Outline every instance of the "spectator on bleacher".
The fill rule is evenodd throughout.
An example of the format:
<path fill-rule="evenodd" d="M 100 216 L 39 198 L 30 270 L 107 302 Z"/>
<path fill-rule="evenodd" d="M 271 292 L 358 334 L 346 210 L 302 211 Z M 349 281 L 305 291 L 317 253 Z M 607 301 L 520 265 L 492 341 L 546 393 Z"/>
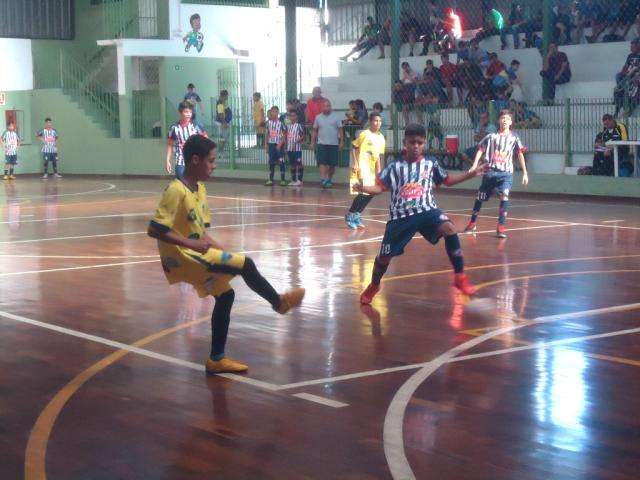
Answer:
<path fill-rule="evenodd" d="M 601 6 L 593 0 L 583 0 L 578 3 L 577 10 L 578 14 L 576 24 L 576 33 L 575 37 L 576 43 L 581 43 L 585 28 L 591 28 L 593 33 L 599 24 L 603 14 Z"/>
<path fill-rule="evenodd" d="M 378 37 L 378 44 L 380 51 L 380 55 L 378 59 L 385 59 L 385 46 L 391 45 L 391 20 L 387 19 L 383 24 L 380 30 Z"/>
<path fill-rule="evenodd" d="M 458 100 L 459 104 L 463 104 L 463 89 L 464 85 L 458 74 L 458 67 L 450 61 L 448 53 L 443 53 L 441 56 L 441 60 L 442 64 L 439 68 L 441 79 L 443 84 L 446 89 L 448 103 L 451 105 L 455 104 L 453 89 L 457 88 Z"/>
<path fill-rule="evenodd" d="M 470 93 L 467 99 L 467 109 L 469 117 L 474 128 L 478 125 L 480 120 L 480 116 L 484 113 L 488 113 L 487 104 L 486 98 L 472 93 Z"/>
<path fill-rule="evenodd" d="M 548 52 L 543 61 L 543 69 L 539 74 L 548 81 L 550 86 L 549 98 L 544 99 L 546 100 L 554 100 L 555 96 L 556 86 L 562 84 L 568 83 L 571 78 L 571 70 L 568 58 L 566 54 L 558 50 L 556 43 L 549 43 Z"/>
<path fill-rule="evenodd" d="M 425 3 L 425 16 L 427 19 L 427 24 L 425 27 L 423 34 L 423 47 L 421 55 L 425 56 L 428 55 L 430 42 L 438 42 L 437 33 L 439 27 L 444 21 L 444 15 L 441 9 L 437 5 L 436 0 L 430 0 Z"/>
<path fill-rule="evenodd" d="M 503 51 L 506 47 L 507 34 L 512 34 L 513 38 L 514 49 L 518 49 L 520 40 L 521 27 L 525 24 L 525 20 L 523 12 L 522 5 L 518 3 L 513 3 L 508 20 L 508 25 L 500 31 L 501 45 Z"/>
<path fill-rule="evenodd" d="M 462 153 L 461 157 L 464 162 L 472 162 L 476 154 L 479 142 L 489 134 L 493 133 L 497 133 L 497 129 L 495 125 L 491 124 L 489 114 L 486 110 L 479 114 L 477 126 L 474 129 L 473 140 L 473 144 Z"/>
<path fill-rule="evenodd" d="M 363 32 L 356 44 L 349 53 L 340 58 L 345 61 L 352 55 L 358 52 L 362 52 L 355 60 L 359 59 L 366 55 L 371 49 L 378 45 L 378 37 L 381 28 L 379 24 L 376 24 L 372 16 L 367 17 L 367 22 L 363 29 Z"/>
<path fill-rule="evenodd" d="M 572 19 L 568 9 L 563 5 L 561 4 L 553 8 L 553 18 L 552 22 L 554 26 L 553 41 L 558 45 L 564 45 L 569 43 L 571 39 L 571 29 L 573 28 Z"/>
<path fill-rule="evenodd" d="M 630 28 L 630 32 L 633 39 L 640 38 L 640 12 L 635 18 L 633 23 Z M 628 34 L 629 32 L 627 32 L 627 36 Z"/>
<path fill-rule="evenodd" d="M 620 122 L 616 122 L 613 116 L 609 114 L 605 114 L 602 119 L 603 125 L 603 130 L 597 134 L 595 141 L 592 171 L 592 175 L 614 176 L 613 148 L 605 145 L 607 141 L 613 141 L 628 140 L 627 126 Z M 633 172 L 633 165 L 627 159 L 629 149 L 626 145 L 618 148 L 619 154 L 619 165 Z"/>
<path fill-rule="evenodd" d="M 520 102 L 524 101 L 524 92 L 523 83 L 519 69 L 520 69 L 520 63 L 517 59 L 513 59 L 506 71 L 509 80 L 510 98 Z"/>
<path fill-rule="evenodd" d="M 306 124 L 310 126 L 314 123 L 316 116 L 322 112 L 324 104 L 327 99 L 322 96 L 322 92 L 320 87 L 314 87 L 312 91 L 312 97 L 308 100 L 305 115 L 306 120 Z"/>
<path fill-rule="evenodd" d="M 415 45 L 421 33 L 421 27 L 417 19 L 407 12 L 402 12 L 400 20 L 400 34 L 402 43 L 409 43 L 410 50 L 409 55 L 410 57 L 414 56 L 414 51 Z"/>
<path fill-rule="evenodd" d="M 487 68 L 489 61 L 488 53 L 484 49 L 480 48 L 478 40 L 474 39 L 470 41 L 470 50 L 469 55 L 472 62 L 477 65 L 483 70 Z"/>
<path fill-rule="evenodd" d="M 624 105 L 626 97 L 630 112 L 626 112 L 629 116 L 638 102 L 638 93 L 640 81 L 640 37 L 632 41 L 630 45 L 630 51 L 622 70 L 616 74 L 616 86 L 614 90 L 614 100 L 616 107 L 615 115 L 617 115 Z"/>
<path fill-rule="evenodd" d="M 622 0 L 620 7 L 619 12 L 610 29 L 609 34 L 612 42 L 616 38 L 620 41 L 624 41 L 631 28 L 634 23 L 639 12 L 640 5 L 638 5 L 638 0 Z M 620 28 L 623 34 L 619 35 L 617 33 Z"/>
<path fill-rule="evenodd" d="M 480 97 L 484 97 L 486 90 L 484 76 L 479 66 L 473 62 L 472 62 L 470 58 L 465 58 L 459 66 L 458 64 L 458 75 L 469 95 Z"/>
<path fill-rule="evenodd" d="M 256 138 L 258 147 L 263 147 L 265 142 L 264 136 L 265 134 L 265 126 L 266 122 L 265 113 L 265 109 L 264 104 L 261 99 L 261 95 L 258 91 L 253 94 L 253 105 L 252 114 L 255 130 L 256 128 Z"/>
<path fill-rule="evenodd" d="M 392 100 L 398 112 L 402 112 L 404 123 L 406 125 L 410 124 L 410 113 L 413 109 L 415 104 L 415 93 L 408 90 L 403 83 L 402 80 L 397 80 L 394 85 L 392 92 Z"/>
<path fill-rule="evenodd" d="M 492 52 L 489 56 L 489 64 L 487 67 L 485 74 L 487 79 L 491 84 L 493 90 L 494 90 L 509 86 L 508 76 L 506 72 L 506 65 L 501 61 L 499 59 L 496 53 Z"/>
<path fill-rule="evenodd" d="M 603 32 L 608 28 L 612 27 L 617 20 L 620 14 L 620 7 L 619 3 L 613 2 L 608 2 L 605 4 L 601 5 L 598 17 L 592 26 L 592 32 L 591 36 L 587 36 L 586 38 L 589 43 L 595 43 Z"/>
<path fill-rule="evenodd" d="M 183 100 L 191 102 L 193 106 L 193 112 L 192 121 L 196 123 L 197 112 L 204 116 L 204 110 L 202 106 L 201 96 L 195 91 L 195 86 L 193 83 L 189 83 L 187 87 L 187 91 L 184 96 Z"/>
<path fill-rule="evenodd" d="M 427 106 L 440 103 L 446 103 L 446 95 L 443 89 L 438 69 L 434 67 L 432 60 L 427 60 L 427 64 L 422 76 L 418 78 L 417 82 L 418 92 L 416 102 L 417 106 L 416 110 L 418 123 L 424 124 L 423 117 L 424 112 L 428 110 Z M 435 97 L 435 103 L 433 100 Z"/>
<path fill-rule="evenodd" d="M 478 42 L 487 38 L 497 35 L 499 35 L 504 27 L 504 18 L 501 12 L 494 8 L 489 9 L 483 17 L 483 26 L 473 39 Z"/>
<path fill-rule="evenodd" d="M 465 59 L 469 60 L 470 56 L 470 53 L 468 43 L 462 40 L 460 40 L 457 45 L 456 54 L 457 58 L 456 63 L 459 64 Z"/>
<path fill-rule="evenodd" d="M 541 39 L 535 34 L 543 29 L 543 14 L 541 9 L 537 9 L 533 17 L 523 23 L 519 29 L 521 32 L 525 34 L 525 48 L 541 48 Z"/>
<path fill-rule="evenodd" d="M 509 104 L 511 110 L 513 114 L 513 125 L 515 129 L 536 129 L 541 127 L 541 121 L 536 113 L 528 108 L 528 105 L 524 102 L 519 102 L 512 99 Z"/>

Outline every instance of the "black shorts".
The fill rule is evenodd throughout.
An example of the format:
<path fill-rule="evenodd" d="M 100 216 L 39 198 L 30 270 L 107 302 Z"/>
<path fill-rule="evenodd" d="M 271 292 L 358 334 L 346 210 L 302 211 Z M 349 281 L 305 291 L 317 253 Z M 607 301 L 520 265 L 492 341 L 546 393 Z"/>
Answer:
<path fill-rule="evenodd" d="M 278 148 L 277 144 L 268 143 L 268 151 L 269 165 L 275 165 L 280 163 L 284 155 L 282 150 Z"/>
<path fill-rule="evenodd" d="M 17 165 L 18 161 L 17 160 L 17 155 L 13 154 L 15 155 L 5 155 L 5 163 L 11 165 Z"/>
<path fill-rule="evenodd" d="M 290 166 L 302 166 L 302 151 L 289 151 L 291 152 L 287 152 L 287 156 Z"/>
<path fill-rule="evenodd" d="M 338 166 L 339 149 L 337 145 L 329 145 L 317 144 L 316 157 L 318 165 L 326 165 L 332 167 Z"/>
<path fill-rule="evenodd" d="M 504 196 L 505 200 L 508 198 L 513 182 L 513 173 L 490 170 L 489 172 L 485 173 L 482 179 L 482 182 L 478 191 L 478 200 L 483 201 L 489 200 L 493 193 L 495 193 L 500 196 Z"/>
<path fill-rule="evenodd" d="M 57 153 L 43 153 L 43 158 L 45 163 L 52 162 L 57 162 L 58 158 Z"/>
<path fill-rule="evenodd" d="M 426 240 L 435 245 L 439 240 L 442 235 L 438 231 L 441 224 L 452 221 L 441 210 L 437 209 L 433 209 L 428 211 L 416 214 L 403 218 L 387 221 L 380 251 L 380 256 L 391 257 L 402 255 L 407 244 L 409 243 L 416 233 L 420 233 Z"/>

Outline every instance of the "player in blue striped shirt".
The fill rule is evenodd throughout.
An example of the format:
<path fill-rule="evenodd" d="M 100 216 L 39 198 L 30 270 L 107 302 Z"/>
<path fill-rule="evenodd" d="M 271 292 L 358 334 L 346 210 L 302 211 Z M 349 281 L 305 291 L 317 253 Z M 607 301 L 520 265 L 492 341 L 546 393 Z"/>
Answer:
<path fill-rule="evenodd" d="M 15 123 L 11 122 L 7 125 L 7 129 L 0 137 L 0 142 L 3 146 L 5 151 L 5 157 L 4 180 L 15 179 L 14 170 L 16 164 L 17 166 L 17 148 L 21 145 L 21 140 L 16 130 Z"/>
<path fill-rule="evenodd" d="M 303 186 L 303 171 L 304 169 L 302 161 L 302 142 L 304 138 L 305 132 L 304 126 L 298 122 L 298 116 L 296 110 L 290 110 L 288 113 L 289 124 L 286 128 L 286 148 L 292 179 L 292 186 Z"/>
<path fill-rule="evenodd" d="M 432 156 L 425 157 L 426 130 L 423 125 L 414 124 L 406 127 L 403 141 L 404 151 L 403 155 L 392 162 L 380 173 L 375 186 L 353 185 L 355 191 L 372 195 L 376 195 L 388 190 L 391 192 L 390 216 L 391 220 L 387 223 L 380 251 L 374 263 L 371 283 L 361 295 L 360 302 L 365 305 L 370 304 L 380 289 L 380 282 L 392 258 L 403 254 L 406 246 L 416 233 L 420 233 L 426 240 L 435 245 L 442 236 L 445 240 L 445 248 L 454 270 L 454 286 L 466 295 L 473 295 L 476 290 L 466 276 L 460 242 L 454 224 L 438 207 L 433 196 L 434 185 L 453 186 L 483 173 L 484 164 L 471 171 L 455 176 L 449 175 Z"/>
<path fill-rule="evenodd" d="M 207 137 L 207 133 L 196 123 L 192 121 L 193 112 L 191 103 L 185 100 L 179 104 L 178 110 L 180 115 L 180 120 L 170 126 L 168 134 L 166 157 L 166 163 L 165 167 L 168 174 L 172 173 L 171 157 L 173 156 L 175 161 L 175 175 L 179 180 L 184 175 L 185 165 L 183 154 L 183 146 L 190 137 L 194 135 L 202 135 Z"/>
<path fill-rule="evenodd" d="M 58 154 L 57 143 L 59 136 L 57 130 L 53 128 L 51 118 L 47 117 L 45 120 L 45 128 L 39 131 L 35 136 L 43 142 L 42 150 L 44 165 L 44 169 L 43 180 L 48 178 L 48 166 L 50 162 L 53 167 L 54 176 L 60 178 L 61 176 L 58 172 L 58 168 L 57 164 L 58 160 Z"/>

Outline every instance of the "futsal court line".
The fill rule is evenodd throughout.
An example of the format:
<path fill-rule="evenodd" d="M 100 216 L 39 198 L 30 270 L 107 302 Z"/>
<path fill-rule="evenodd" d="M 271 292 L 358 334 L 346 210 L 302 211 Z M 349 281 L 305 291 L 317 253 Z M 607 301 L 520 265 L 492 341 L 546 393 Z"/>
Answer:
<path fill-rule="evenodd" d="M 92 190 L 83 192 L 67 193 L 63 194 L 39 195 L 32 196 L 14 197 L 4 197 L 11 200 L 30 200 L 38 198 L 64 197 L 69 196 L 90 195 L 88 194 L 104 193 L 110 191 L 110 193 L 119 193 L 118 189 L 117 191 L 111 191 L 117 189 L 117 185 L 106 182 L 94 182 L 103 185 L 107 185 L 107 188 Z"/>
<path fill-rule="evenodd" d="M 606 313 L 632 310 L 640 308 L 640 303 L 634 303 L 584 311 L 538 317 L 526 323 L 502 327 L 462 343 L 443 353 L 423 366 L 409 377 L 396 392 L 389 406 L 385 416 L 383 427 L 383 440 L 385 456 L 393 478 L 405 480 L 415 480 L 415 476 L 406 456 L 404 445 L 404 415 L 409 402 L 419 387 L 434 373 L 453 358 L 466 351 L 490 339 L 531 325 L 542 324 L 563 320 Z M 531 275 L 491 281 L 478 285 L 478 289 L 507 281 L 514 281 L 533 278 L 568 275 L 603 273 L 639 272 L 639 270 L 614 270 L 610 271 L 565 272 L 537 275 Z"/>
<path fill-rule="evenodd" d="M 349 406 L 349 404 L 341 402 L 335 400 L 320 396 L 308 393 L 298 393 L 291 396 L 309 401 L 334 408 L 341 408 Z"/>

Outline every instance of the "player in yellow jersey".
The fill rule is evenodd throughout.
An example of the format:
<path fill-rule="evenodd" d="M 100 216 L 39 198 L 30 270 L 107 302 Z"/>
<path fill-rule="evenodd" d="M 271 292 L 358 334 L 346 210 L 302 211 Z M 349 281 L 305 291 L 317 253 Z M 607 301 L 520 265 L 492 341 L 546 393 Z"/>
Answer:
<path fill-rule="evenodd" d="M 216 143 L 202 136 L 196 135 L 189 138 L 184 145 L 183 152 L 186 168 L 183 178 L 172 181 L 166 189 L 148 229 L 149 236 L 157 239 L 163 269 L 170 284 L 185 282 L 194 286 L 200 297 L 214 296 L 215 302 L 211 321 L 212 329 L 212 347 L 210 357 L 206 362 L 207 373 L 245 372 L 248 366 L 224 356 L 231 311 L 235 294 L 229 283 L 235 275 L 241 276 L 249 287 L 270 303 L 275 311 L 283 315 L 292 308 L 299 306 L 304 296 L 305 290 L 301 288 L 294 289 L 280 295 L 258 271 L 252 259 L 241 254 L 227 252 L 208 235 L 206 230 L 211 222 L 205 186 L 200 182 L 207 179 L 216 167 Z"/>
<path fill-rule="evenodd" d="M 369 115 L 369 128 L 361 132 L 357 139 L 353 143 L 353 148 L 351 154 L 352 163 L 350 181 L 350 193 L 356 196 L 345 218 L 346 223 L 349 229 L 365 228 L 360 215 L 373 197 L 365 193 L 359 193 L 353 189 L 354 185 L 375 186 L 377 176 L 382 168 L 382 160 L 385 150 L 385 136 L 381 133 L 382 119 L 380 112 L 374 112 Z"/>

